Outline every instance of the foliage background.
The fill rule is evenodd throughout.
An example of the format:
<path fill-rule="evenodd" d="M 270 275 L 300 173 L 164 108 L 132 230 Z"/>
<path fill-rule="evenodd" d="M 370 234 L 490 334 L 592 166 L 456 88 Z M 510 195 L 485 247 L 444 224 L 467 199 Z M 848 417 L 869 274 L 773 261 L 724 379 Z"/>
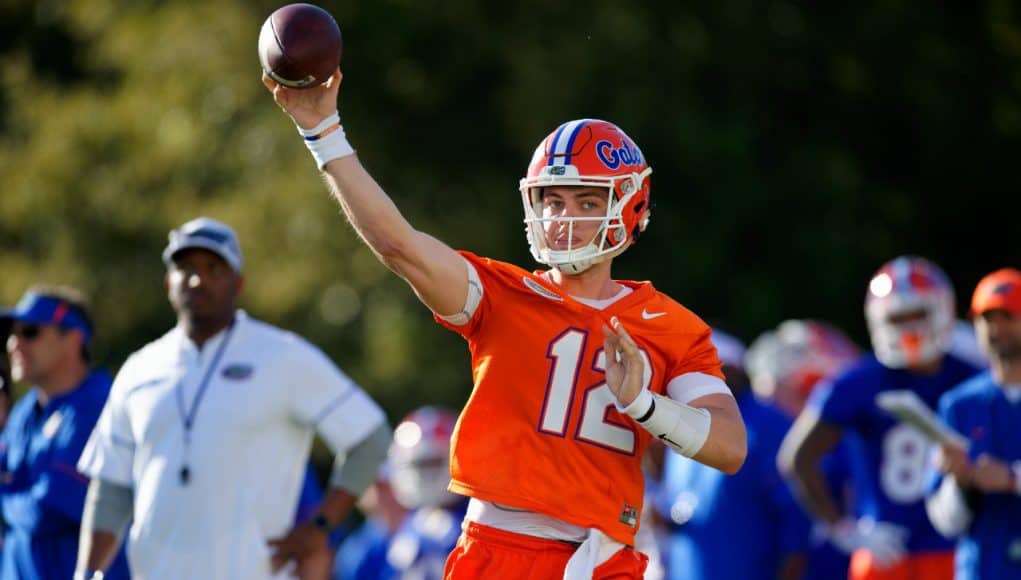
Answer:
<path fill-rule="evenodd" d="M 346 37 L 341 111 L 349 136 L 366 164 L 415 224 L 456 246 L 528 266 L 517 183 L 538 141 L 565 119 L 605 117 L 624 127 L 652 162 L 655 214 L 648 234 L 617 263 L 617 277 L 648 279 L 710 321 L 748 340 L 786 318 L 811 317 L 832 320 L 866 345 L 861 309 L 865 282 L 878 265 L 898 254 L 917 253 L 938 261 L 955 282 L 963 305 L 980 276 L 1003 265 L 1019 266 L 1018 234 L 1021 125 L 1021 10 L 1011 1 L 910 3 L 900 0 L 801 5 L 786 1 L 648 2 L 329 0 L 320 4 L 335 15 Z M 0 302 L 12 304 L 32 282 L 72 283 L 91 293 L 99 322 L 98 360 L 114 371 L 129 353 L 173 325 L 158 258 L 169 229 L 196 215 L 210 215 L 236 226 L 247 257 L 244 306 L 250 313 L 308 336 L 385 405 L 393 421 L 421 403 L 461 404 L 470 388 L 467 351 L 460 338 L 437 327 L 402 282 L 378 265 L 334 207 L 289 120 L 275 107 L 259 81 L 256 44 L 260 22 L 279 4 L 264 1 L 0 0 Z"/>

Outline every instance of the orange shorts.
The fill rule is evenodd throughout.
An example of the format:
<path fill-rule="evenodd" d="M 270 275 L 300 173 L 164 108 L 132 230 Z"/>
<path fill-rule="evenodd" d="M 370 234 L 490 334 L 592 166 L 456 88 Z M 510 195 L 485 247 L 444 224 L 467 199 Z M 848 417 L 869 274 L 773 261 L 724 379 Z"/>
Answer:
<path fill-rule="evenodd" d="M 882 569 L 878 568 L 870 552 L 866 550 L 859 550 L 852 553 L 848 576 L 850 580 L 954 580 L 954 551 L 931 552 L 910 554 L 895 565 Z"/>
<path fill-rule="evenodd" d="M 571 543 L 545 539 L 510 532 L 472 522 L 468 522 L 454 550 L 447 559 L 444 574 L 445 580 L 546 580 L 562 578 L 568 561 L 578 546 Z M 596 568 L 593 575 L 593 580 L 642 580 L 648 558 L 640 552 L 628 548 L 619 551 L 608 560 Z"/>

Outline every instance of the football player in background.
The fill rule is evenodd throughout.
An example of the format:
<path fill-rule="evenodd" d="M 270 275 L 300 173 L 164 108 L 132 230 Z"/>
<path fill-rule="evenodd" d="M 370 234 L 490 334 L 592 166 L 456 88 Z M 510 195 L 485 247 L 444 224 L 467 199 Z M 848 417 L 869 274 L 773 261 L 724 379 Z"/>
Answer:
<path fill-rule="evenodd" d="M 452 438 L 451 491 L 471 497 L 463 533 L 447 564 L 447 578 L 594 577 L 641 577 L 646 558 L 632 548 L 645 491 L 640 461 L 651 438 L 658 437 L 677 452 L 732 474 L 743 464 L 746 451 L 745 431 L 737 406 L 723 379 L 708 325 L 648 283 L 613 280 L 611 261 L 636 241 L 650 217 L 649 178 L 651 168 L 634 142 L 611 122 L 587 119 L 565 122 L 539 144 L 520 187 L 532 256 L 550 269 L 535 272 L 452 248 L 409 224 L 391 199 L 360 164 L 340 124 L 336 103 L 342 75 L 339 70 L 321 87 L 291 90 L 263 75 L 264 84 L 296 124 L 334 195 L 358 234 L 385 265 L 408 282 L 439 323 L 467 339 L 472 357 L 474 387 Z"/>
<path fill-rule="evenodd" d="M 396 573 L 395 577 L 404 580 L 439 580 L 443 578 L 444 567 L 447 557 L 456 545 L 467 506 L 467 498 L 449 492 L 447 488 L 450 482 L 450 444 L 457 417 L 453 411 L 439 407 L 423 407 L 414 411 L 404 418 L 394 431 L 394 438 L 388 459 L 391 463 L 393 493 L 398 502 L 410 511 L 392 539 L 387 550 L 387 563 Z"/>
<path fill-rule="evenodd" d="M 762 333 L 751 345 L 747 353 L 746 366 L 752 390 L 760 400 L 771 403 L 793 420 L 801 413 L 810 395 L 822 381 L 833 377 L 861 357 L 861 350 L 842 331 L 827 323 L 814 320 L 791 319 L 781 322 L 776 329 Z"/>
<path fill-rule="evenodd" d="M 341 547 L 337 557 L 336 576 L 338 580 L 426 580 L 442 578 L 446 558 L 453 549 L 459 536 L 467 502 L 464 497 L 450 493 L 447 489 L 450 479 L 449 455 L 451 438 L 457 417 L 453 411 L 440 407 L 425 406 L 410 413 L 396 426 L 385 469 L 375 487 L 365 522 Z"/>
<path fill-rule="evenodd" d="M 923 501 L 930 450 L 929 441 L 913 427 L 899 423 L 876 405 L 876 395 L 889 390 L 911 390 L 933 409 L 942 394 L 977 371 L 973 366 L 947 354 L 955 320 L 955 303 L 952 285 L 940 268 L 926 259 L 903 255 L 883 265 L 869 281 L 864 309 L 874 352 L 815 392 L 784 442 L 780 458 L 781 468 L 792 478 L 807 510 L 826 525 L 833 543 L 851 554 L 849 578 L 856 580 L 939 580 L 953 577 L 953 545 L 933 528 L 927 517 Z M 834 449 L 846 432 L 854 434 L 861 447 L 853 469 L 856 510 L 848 513 L 833 498 L 819 465 L 823 457 Z"/>
<path fill-rule="evenodd" d="M 818 386 L 855 362 L 861 355 L 860 349 L 841 331 L 826 323 L 813 320 L 787 320 L 756 338 L 749 349 L 746 359 L 746 366 L 751 382 L 751 388 L 760 400 L 779 409 L 791 422 L 801 413 L 810 395 Z M 829 580 L 848 577 L 849 557 L 830 542 L 824 527 L 817 523 L 813 528 L 807 552 L 803 580 Z M 831 495 L 839 506 L 849 511 L 852 503 L 850 442 L 846 436 L 835 448 L 822 459 L 820 467 Z M 770 460 L 776 462 L 775 452 Z"/>
<path fill-rule="evenodd" d="M 790 425 L 790 419 L 771 407 L 757 400 L 751 391 L 745 369 L 745 347 L 738 339 L 715 328 L 712 339 L 722 362 L 727 381 L 735 396 L 748 431 L 748 458 L 741 470 L 731 478 L 719 471 L 675 454 L 666 457 L 656 506 L 664 517 L 672 523 L 666 552 L 667 578 L 679 580 L 710 580 L 724 578 L 748 580 L 799 580 L 803 575 L 809 541 L 810 522 L 793 498 L 787 484 L 777 471 L 776 457 L 780 444 Z M 741 545 L 740 556 L 735 558 L 734 545 Z"/>

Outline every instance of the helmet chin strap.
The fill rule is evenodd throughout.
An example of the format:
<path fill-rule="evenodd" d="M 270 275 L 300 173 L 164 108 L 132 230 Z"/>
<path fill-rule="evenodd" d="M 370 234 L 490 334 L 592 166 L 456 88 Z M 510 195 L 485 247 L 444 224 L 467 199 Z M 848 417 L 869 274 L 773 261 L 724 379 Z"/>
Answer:
<path fill-rule="evenodd" d="M 551 264 L 551 267 L 556 269 L 565 274 L 572 275 L 580 274 L 593 266 L 596 262 L 592 258 L 573 262 L 558 264 Z"/>
<path fill-rule="evenodd" d="M 577 275 L 589 269 L 595 265 L 615 257 L 624 252 L 631 244 L 625 243 L 614 250 L 604 253 L 600 253 L 575 260 L 557 262 L 545 261 L 546 264 L 566 274 Z M 604 227 L 595 235 L 594 239 L 603 239 L 606 235 L 606 231 Z"/>
<path fill-rule="evenodd" d="M 576 275 L 585 272 L 593 266 L 614 257 L 623 251 L 623 249 L 615 253 L 603 254 L 578 260 L 568 262 L 547 264 L 551 267 L 560 271 L 565 274 L 572 275 Z"/>

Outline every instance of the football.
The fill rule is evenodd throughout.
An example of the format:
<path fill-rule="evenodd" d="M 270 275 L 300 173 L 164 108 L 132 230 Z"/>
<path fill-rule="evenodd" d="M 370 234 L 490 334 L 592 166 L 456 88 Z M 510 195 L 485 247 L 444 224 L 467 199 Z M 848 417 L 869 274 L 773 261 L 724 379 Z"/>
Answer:
<path fill-rule="evenodd" d="M 293 88 L 307 88 L 317 86 L 326 81 L 339 65 L 342 52 L 342 39 L 339 27 L 332 15 L 318 6 L 302 3 L 285 5 L 274 11 L 265 21 L 260 31 L 258 51 L 261 66 L 268 76 L 281 85 Z"/>

